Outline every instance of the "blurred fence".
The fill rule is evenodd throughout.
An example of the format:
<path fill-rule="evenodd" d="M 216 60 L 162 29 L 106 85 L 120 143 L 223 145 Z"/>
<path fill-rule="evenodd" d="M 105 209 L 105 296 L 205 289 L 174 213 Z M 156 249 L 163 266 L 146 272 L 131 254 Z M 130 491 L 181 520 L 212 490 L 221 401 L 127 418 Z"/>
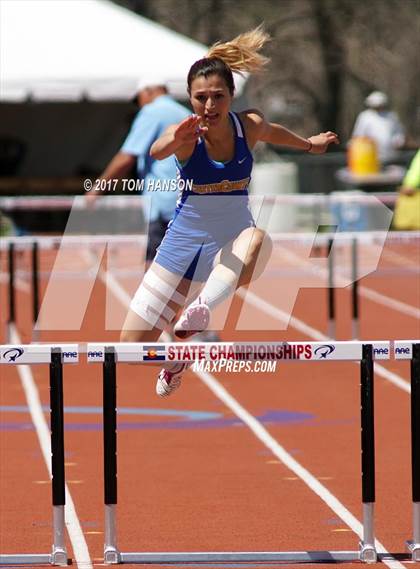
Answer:
<path fill-rule="evenodd" d="M 281 152 L 278 157 L 285 161 L 295 163 L 297 170 L 297 180 L 296 185 L 298 193 L 323 193 L 328 194 L 335 191 L 340 191 L 346 188 L 337 177 L 337 171 L 346 166 L 346 152 L 332 152 L 321 155 L 313 155 L 305 153 L 287 153 Z M 84 193 L 83 184 L 83 178 L 78 171 L 74 175 L 52 176 L 21 176 L 19 170 L 13 173 L 6 168 L 2 168 L 0 163 L 0 196 L 47 195 L 55 195 L 66 194 L 75 195 Z M 392 163 L 406 168 L 415 154 L 415 150 L 399 151 Z M 395 191 L 396 183 L 391 183 L 387 185 L 376 186 L 371 190 L 376 192 L 389 191 Z M 86 172 L 90 172 L 88 177 L 95 178 L 100 172 L 90 168 L 86 165 Z M 284 193 L 285 189 L 279 188 L 279 193 Z"/>
<path fill-rule="evenodd" d="M 393 192 L 370 194 L 359 192 L 339 192 L 328 194 L 294 194 L 266 195 L 259 193 L 251 194 L 249 198 L 250 207 L 257 225 L 270 233 L 283 232 L 322 231 L 328 226 L 335 226 L 338 231 L 385 231 L 389 229 L 397 194 Z M 15 226 L 13 234 L 22 235 L 29 233 L 52 233 L 91 234 L 109 233 L 118 234 L 135 234 L 148 233 L 147 223 L 150 201 L 146 196 L 128 195 L 107 195 L 98 199 L 93 207 L 87 206 L 84 196 L 68 197 L 61 196 L 49 197 L 17 197 L 0 198 L 0 215 L 9 217 Z M 226 196 L 212 196 L 211 200 L 220 199 L 220 209 L 224 207 L 223 200 Z M 203 199 L 199 196 L 191 199 Z"/>

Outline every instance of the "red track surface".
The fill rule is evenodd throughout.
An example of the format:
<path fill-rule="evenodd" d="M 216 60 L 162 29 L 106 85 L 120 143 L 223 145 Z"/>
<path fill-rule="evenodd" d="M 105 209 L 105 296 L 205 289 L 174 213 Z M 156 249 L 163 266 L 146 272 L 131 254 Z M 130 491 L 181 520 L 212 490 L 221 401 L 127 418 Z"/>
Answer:
<path fill-rule="evenodd" d="M 121 415 L 118 442 L 119 501 L 118 510 L 118 540 L 121 551 L 204 551 L 357 550 L 358 538 L 326 504 L 264 446 L 244 424 L 195 426 L 193 421 L 184 428 L 175 428 L 183 418 L 160 415 Z M 265 426 L 269 433 L 355 516 L 361 521 L 359 371 L 355 363 L 297 363 L 279 365 L 275 374 L 217 374 L 217 379 L 254 417 L 262 417 L 271 411 L 277 412 Z M 16 428 L 0 430 L 1 476 L 0 553 L 49 552 L 51 543 L 51 490 L 44 461 L 29 413 L 1 412 L 1 424 L 15 424 Z M 409 394 L 376 375 L 376 477 L 377 483 L 376 536 L 390 553 L 404 553 L 404 541 L 411 536 Z M 65 415 L 66 477 L 93 563 L 100 566 L 103 552 L 102 432 L 100 414 L 79 412 Z M 182 389 L 169 399 L 161 400 L 154 393 L 156 368 L 118 365 L 118 407 L 219 413 L 221 419 L 234 419 L 234 415 L 192 371 L 187 372 Z M 410 339 L 420 337 L 419 319 L 361 297 L 361 339 L 374 340 Z M 65 367 L 65 407 L 102 406 L 101 366 L 83 364 Z M 104 331 L 104 284 L 98 279 L 80 332 L 44 332 L 40 340 L 48 342 L 118 340 L 118 333 Z M 293 328 L 277 331 L 274 318 L 249 305 L 250 318 L 261 323 L 261 331 L 235 331 L 241 301 L 235 298 L 222 340 L 317 340 Z M 377 273 L 363 279 L 361 284 L 392 298 L 417 307 L 420 296 L 419 274 L 394 273 L 381 276 Z M 326 296 L 324 288 L 301 290 L 292 315 L 325 334 L 326 330 Z M 0 406 L 27 405 L 16 367 L 2 366 Z M 17 324 L 23 343 L 31 341 L 30 294 L 20 290 L 17 299 Z M 350 291 L 341 288 L 338 292 L 338 339 L 350 339 Z M 278 307 L 280 277 L 267 274 L 251 290 Z M 44 366 L 31 367 L 43 405 L 49 405 L 48 369 Z M 409 381 L 409 363 L 389 361 L 382 366 Z M 419 250 L 405 250 L 407 266 L 418 266 Z M 117 280 L 127 291 L 136 286 L 135 279 L 122 277 Z M 297 414 L 294 422 L 277 421 L 280 411 Z M 385 250 L 382 260 L 388 269 L 399 265 Z M 1 286 L 1 306 L 6 307 L 6 287 Z M 2 309 L 2 330 L 8 313 Z M 69 554 L 74 557 L 69 541 Z"/>

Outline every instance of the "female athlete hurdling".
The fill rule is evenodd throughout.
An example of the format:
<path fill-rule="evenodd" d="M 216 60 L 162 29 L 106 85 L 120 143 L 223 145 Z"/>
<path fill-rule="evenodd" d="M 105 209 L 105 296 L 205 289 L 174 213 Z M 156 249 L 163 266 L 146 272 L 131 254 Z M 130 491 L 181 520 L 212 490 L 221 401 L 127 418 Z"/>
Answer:
<path fill-rule="evenodd" d="M 265 232 L 256 226 L 248 206 L 248 190 L 253 160 L 251 151 L 258 141 L 287 146 L 316 154 L 324 153 L 331 143 L 338 143 L 338 136 L 332 132 L 321 133 L 306 139 L 277 124 L 267 122 L 262 113 L 254 109 L 234 113 L 230 109 L 234 93 L 233 72 L 258 72 L 269 62 L 259 52 L 270 37 L 258 28 L 225 43 L 216 43 L 209 51 L 206 57 L 193 63 L 188 75 L 188 90 L 194 114 L 166 131 L 153 145 L 150 151 L 152 158 L 159 160 L 175 154 L 179 178 L 185 188 L 180 194 L 176 210 L 154 259 L 131 303 L 121 336 L 121 342 L 155 342 L 181 309 L 184 310 L 173 328 L 177 338 L 185 339 L 208 328 L 212 309 L 232 295 L 238 287 L 248 284 L 262 273 L 271 253 L 271 240 Z M 183 373 L 190 363 L 165 362 L 158 376 L 156 390 L 159 396 L 170 395 L 180 384 Z"/>

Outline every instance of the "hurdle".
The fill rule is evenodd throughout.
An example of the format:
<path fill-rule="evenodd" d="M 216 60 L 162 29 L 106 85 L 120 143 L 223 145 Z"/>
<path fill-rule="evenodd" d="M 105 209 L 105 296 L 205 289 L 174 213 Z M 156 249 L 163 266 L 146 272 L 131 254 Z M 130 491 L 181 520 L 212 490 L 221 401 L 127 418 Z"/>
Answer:
<path fill-rule="evenodd" d="M 374 525 L 375 481 L 374 426 L 374 359 L 390 359 L 390 342 L 323 342 L 227 343 L 219 342 L 202 344 L 194 343 L 183 344 L 179 343 L 144 344 L 128 343 L 87 343 L 87 360 L 91 363 L 101 363 L 103 371 L 104 465 L 104 491 L 105 521 L 104 560 L 106 564 L 133 563 L 161 564 L 168 563 L 251 562 L 331 562 L 359 560 L 370 563 L 376 562 L 378 557 L 375 546 Z M 233 552 L 122 552 L 118 549 L 116 516 L 117 498 L 117 363 L 145 363 L 152 361 L 179 361 L 232 359 L 236 361 L 260 360 L 265 358 L 278 361 L 316 361 L 320 362 L 337 361 L 351 361 L 360 363 L 361 428 L 361 462 L 363 521 L 363 534 L 358 551 L 287 551 Z"/>
<path fill-rule="evenodd" d="M 412 472 L 413 532 L 413 539 L 406 542 L 407 548 L 411 553 L 413 562 L 420 562 L 420 340 L 406 341 L 394 341 L 394 357 L 398 360 L 410 360 L 411 404 L 411 458 Z"/>
<path fill-rule="evenodd" d="M 0 346 L 0 365 L 30 365 L 49 364 L 50 399 L 51 445 L 51 465 L 52 487 L 53 522 L 52 549 L 51 553 L 0 554 L 0 566 L 44 564 L 67 566 L 71 561 L 68 557 L 65 542 L 65 519 L 64 515 L 65 499 L 64 435 L 63 377 L 63 364 L 79 362 L 78 356 L 79 352 L 77 344 L 46 345 L 33 344 L 25 345 L 10 344 Z"/>

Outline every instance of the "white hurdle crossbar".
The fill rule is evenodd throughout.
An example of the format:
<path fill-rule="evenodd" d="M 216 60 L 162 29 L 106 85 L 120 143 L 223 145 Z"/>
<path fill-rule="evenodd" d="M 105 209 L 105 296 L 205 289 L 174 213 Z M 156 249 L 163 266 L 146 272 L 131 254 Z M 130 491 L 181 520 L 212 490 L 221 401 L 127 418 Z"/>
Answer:
<path fill-rule="evenodd" d="M 374 359 L 390 359 L 390 342 L 324 342 L 222 343 L 150 343 L 146 344 L 126 343 L 89 343 L 87 347 L 87 362 L 103 364 L 104 431 L 105 540 L 104 547 L 104 560 L 107 564 L 130 563 L 164 564 L 172 563 L 247 562 L 323 562 L 360 560 L 366 562 L 376 562 L 378 557 L 375 546 L 374 526 L 375 478 L 374 436 Z M 124 362 L 139 364 L 160 361 L 191 361 L 204 359 L 214 361 L 229 359 L 236 361 L 269 359 L 273 361 L 351 361 L 360 362 L 361 394 L 361 416 L 363 535 L 358 551 L 228 552 L 121 552 L 117 546 L 116 512 L 117 498 L 117 441 L 116 400 L 117 364 Z"/>
<path fill-rule="evenodd" d="M 78 344 L 39 344 L 20 345 L 18 344 L 0 345 L 0 365 L 19 365 L 48 364 L 50 372 L 50 399 L 51 443 L 52 502 L 53 506 L 53 525 L 52 548 L 51 553 L 39 554 L 35 553 L 15 554 L 6 554 L 0 553 L 0 566 L 47 564 L 65 566 L 69 564 L 65 542 L 65 520 L 64 516 L 65 500 L 64 438 L 63 373 L 62 364 L 73 363 L 78 363 L 79 359 Z"/>

